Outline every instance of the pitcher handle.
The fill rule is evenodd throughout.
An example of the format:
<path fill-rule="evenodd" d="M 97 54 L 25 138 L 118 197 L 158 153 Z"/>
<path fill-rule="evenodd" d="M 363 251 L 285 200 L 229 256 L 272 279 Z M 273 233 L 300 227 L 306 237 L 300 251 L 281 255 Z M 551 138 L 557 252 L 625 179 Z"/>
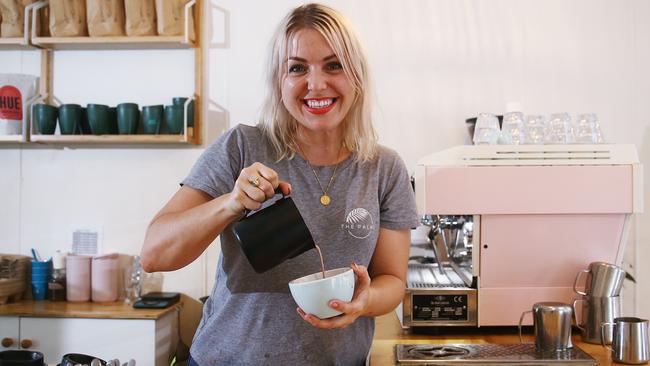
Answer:
<path fill-rule="evenodd" d="M 600 334 L 601 341 L 601 345 L 607 349 L 608 349 L 609 352 L 612 352 L 612 347 L 611 347 L 606 344 L 605 337 L 605 327 L 608 326 L 614 326 L 614 323 L 612 322 L 604 322 L 602 323 L 601 324 L 601 336 Z"/>
<path fill-rule="evenodd" d="M 531 313 L 532 315 L 532 310 L 527 310 L 529 311 L 525 311 L 521 314 L 520 319 L 518 325 L 519 337 L 520 343 L 523 343 L 522 334 L 522 323 L 524 318 L 527 313 Z"/>
<path fill-rule="evenodd" d="M 575 293 L 579 294 L 580 295 L 587 296 L 587 293 L 582 291 L 579 291 L 577 287 L 578 285 L 579 279 L 582 273 L 588 273 L 591 271 L 588 269 L 584 269 L 577 273 L 575 280 L 573 288 Z"/>
<path fill-rule="evenodd" d="M 583 298 L 574 299 L 574 300 L 572 304 L 573 310 L 573 315 L 576 326 L 582 331 L 585 331 L 585 328 L 581 326 L 579 320 L 578 322 L 577 314 L 576 303 L 580 301 L 587 301 Z"/>
<path fill-rule="evenodd" d="M 248 209 L 244 209 L 243 214 L 243 216 L 239 219 L 242 220 L 246 218 L 252 213 L 257 211 L 250 210 Z M 276 195 L 281 194 L 283 197 L 284 198 L 291 196 L 289 195 L 285 196 L 282 191 L 279 187 L 276 187 L 274 191 Z"/>

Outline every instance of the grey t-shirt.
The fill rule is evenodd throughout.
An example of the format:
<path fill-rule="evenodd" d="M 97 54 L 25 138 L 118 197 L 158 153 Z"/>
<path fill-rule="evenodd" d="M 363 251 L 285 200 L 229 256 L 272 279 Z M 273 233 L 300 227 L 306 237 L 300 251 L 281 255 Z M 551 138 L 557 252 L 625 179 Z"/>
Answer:
<path fill-rule="evenodd" d="M 340 163 L 328 193 L 331 198 L 330 206 L 322 206 L 319 200 L 322 192 L 307 161 L 297 155 L 291 160 L 275 161 L 275 153 L 269 141 L 256 126 L 237 125 L 209 146 L 196 163 L 183 184 L 216 197 L 230 192 L 242 169 L 256 162 L 260 162 L 276 171 L 281 179 L 292 184 L 292 197 L 315 241 L 322 249 L 326 269 L 349 267 L 353 261 L 368 266 L 374 251 L 380 227 L 390 229 L 408 229 L 418 224 L 413 193 L 405 165 L 396 152 L 381 146 L 377 158 L 370 162 L 362 163 L 355 160 L 355 153 Z M 289 260 L 262 274 L 257 274 L 246 260 L 236 241 L 230 224 L 220 236 L 222 250 L 217 269 L 215 286 L 204 308 L 203 317 L 195 335 L 191 349 L 192 356 L 201 366 L 214 365 L 363 365 L 371 345 L 374 329 L 374 318 L 360 317 L 351 325 L 343 329 L 324 330 L 308 325 L 296 312 L 296 305 L 289 292 L 288 281 L 320 271 L 320 261 L 316 250 L 311 250 Z M 316 166 L 315 170 L 323 184 L 329 181 L 335 166 Z"/>

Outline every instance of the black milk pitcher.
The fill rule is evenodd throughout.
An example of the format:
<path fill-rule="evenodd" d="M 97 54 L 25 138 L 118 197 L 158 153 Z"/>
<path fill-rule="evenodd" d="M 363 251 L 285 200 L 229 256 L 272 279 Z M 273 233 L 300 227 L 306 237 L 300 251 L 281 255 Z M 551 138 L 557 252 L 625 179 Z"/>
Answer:
<path fill-rule="evenodd" d="M 315 247 L 314 240 L 301 215 L 290 196 L 285 196 L 266 207 L 244 217 L 234 225 L 235 236 L 250 264 L 257 273 L 262 273 L 280 264 L 286 260 L 297 256 Z"/>

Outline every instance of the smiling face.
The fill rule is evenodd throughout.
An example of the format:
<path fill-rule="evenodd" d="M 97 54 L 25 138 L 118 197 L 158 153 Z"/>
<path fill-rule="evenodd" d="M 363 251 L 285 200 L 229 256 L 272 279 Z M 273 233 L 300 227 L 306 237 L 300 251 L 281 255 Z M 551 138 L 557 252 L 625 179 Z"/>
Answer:
<path fill-rule="evenodd" d="M 348 79 L 338 58 L 323 36 L 315 30 L 305 28 L 297 31 L 290 39 L 287 48 L 288 55 L 286 64 L 282 65 L 283 73 L 281 88 L 283 104 L 292 116 L 298 121 L 301 126 L 313 131 L 331 131 L 341 127 L 341 123 L 351 108 L 356 94 L 351 83 Z"/>

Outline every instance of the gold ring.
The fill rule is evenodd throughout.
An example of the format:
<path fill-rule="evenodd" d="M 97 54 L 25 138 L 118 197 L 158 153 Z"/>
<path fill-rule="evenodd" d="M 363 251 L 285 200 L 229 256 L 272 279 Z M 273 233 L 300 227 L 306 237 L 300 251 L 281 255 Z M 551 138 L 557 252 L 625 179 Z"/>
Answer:
<path fill-rule="evenodd" d="M 258 188 L 260 183 L 259 178 L 255 177 L 257 178 L 249 178 L 248 180 L 250 184 L 257 188 L 257 186 Z"/>

